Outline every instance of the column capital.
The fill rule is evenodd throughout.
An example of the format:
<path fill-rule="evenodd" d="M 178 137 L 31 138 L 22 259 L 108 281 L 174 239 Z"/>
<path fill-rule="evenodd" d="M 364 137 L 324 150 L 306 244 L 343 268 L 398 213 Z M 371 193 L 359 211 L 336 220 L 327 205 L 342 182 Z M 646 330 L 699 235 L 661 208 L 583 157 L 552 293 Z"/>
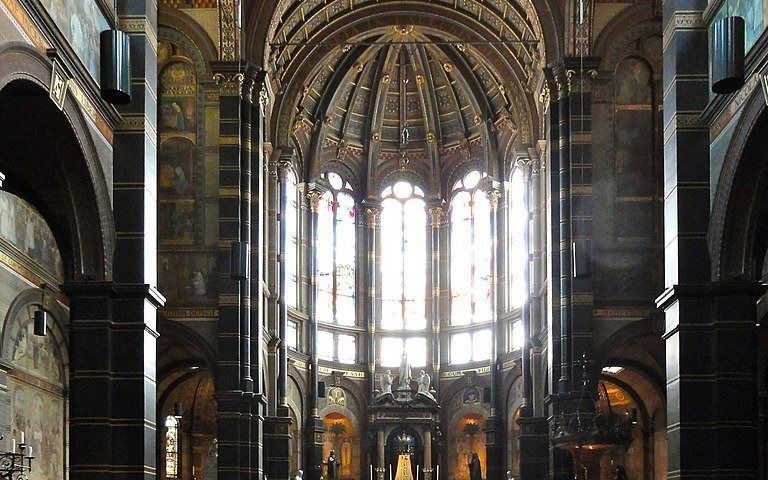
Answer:
<path fill-rule="evenodd" d="M 489 189 L 488 195 L 491 208 L 494 212 L 498 210 L 499 202 L 500 204 L 501 193 L 500 189 L 496 188 Z"/>
<path fill-rule="evenodd" d="M 307 192 L 307 197 L 309 201 L 310 208 L 312 213 L 319 213 L 319 208 L 320 200 L 322 196 L 322 192 L 316 188 L 312 188 Z"/>
<path fill-rule="evenodd" d="M 435 204 L 429 205 L 428 209 L 430 220 L 430 226 L 433 228 L 439 228 L 442 223 L 443 216 L 445 213 L 442 203 Z"/>
<path fill-rule="evenodd" d="M 363 201 L 364 215 L 364 221 L 366 225 L 370 228 L 375 228 L 380 226 L 380 221 L 381 207 L 376 200 L 367 200 Z"/>

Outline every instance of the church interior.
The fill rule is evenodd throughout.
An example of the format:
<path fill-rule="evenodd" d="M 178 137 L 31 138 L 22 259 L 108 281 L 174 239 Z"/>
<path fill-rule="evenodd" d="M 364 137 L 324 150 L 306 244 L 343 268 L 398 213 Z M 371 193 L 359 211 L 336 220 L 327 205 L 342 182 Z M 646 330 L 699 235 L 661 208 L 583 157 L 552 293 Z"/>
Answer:
<path fill-rule="evenodd" d="M 0 0 L 0 478 L 14 480 L 653 480 L 669 479 L 768 480 L 768 138 L 768 0 Z"/>

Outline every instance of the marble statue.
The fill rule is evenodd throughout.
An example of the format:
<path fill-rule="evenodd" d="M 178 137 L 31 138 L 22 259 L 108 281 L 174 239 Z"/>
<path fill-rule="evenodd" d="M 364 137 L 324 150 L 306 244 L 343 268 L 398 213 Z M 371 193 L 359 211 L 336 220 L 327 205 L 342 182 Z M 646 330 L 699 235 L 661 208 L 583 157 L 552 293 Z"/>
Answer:
<path fill-rule="evenodd" d="M 418 382 L 418 387 L 417 394 L 421 394 L 431 396 L 430 390 L 431 377 L 423 370 L 421 370 L 420 375 Z"/>
<path fill-rule="evenodd" d="M 303 470 L 299 469 L 297 472 L 296 477 L 295 475 L 294 480 L 303 480 Z"/>
<path fill-rule="evenodd" d="M 412 378 L 411 367 L 407 357 L 407 353 L 403 352 L 401 359 L 401 363 L 399 371 L 399 389 L 410 389 L 410 382 Z"/>
<path fill-rule="evenodd" d="M 388 394 L 392 394 L 392 376 L 390 370 L 387 370 L 380 376 L 381 392 L 382 395 Z"/>

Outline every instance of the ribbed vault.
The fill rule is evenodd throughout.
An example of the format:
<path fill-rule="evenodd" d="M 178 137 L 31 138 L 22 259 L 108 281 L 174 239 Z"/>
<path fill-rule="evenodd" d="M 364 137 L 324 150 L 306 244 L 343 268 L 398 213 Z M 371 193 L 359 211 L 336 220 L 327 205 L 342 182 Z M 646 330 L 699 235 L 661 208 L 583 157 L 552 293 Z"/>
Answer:
<path fill-rule="evenodd" d="M 513 150 L 527 148 L 539 138 L 536 106 L 532 92 L 540 79 L 543 56 L 540 28 L 529 0 L 515 1 L 411 2 L 306 1 L 281 3 L 271 25 L 268 63 L 276 99 L 271 118 L 272 144 L 283 154 L 294 149 L 304 178 L 315 178 L 328 162 L 340 162 L 354 175 L 353 181 L 371 191 L 390 173 L 407 170 L 428 182 L 433 195 L 439 195 L 454 176 L 468 164 L 477 164 L 494 177 Z"/>

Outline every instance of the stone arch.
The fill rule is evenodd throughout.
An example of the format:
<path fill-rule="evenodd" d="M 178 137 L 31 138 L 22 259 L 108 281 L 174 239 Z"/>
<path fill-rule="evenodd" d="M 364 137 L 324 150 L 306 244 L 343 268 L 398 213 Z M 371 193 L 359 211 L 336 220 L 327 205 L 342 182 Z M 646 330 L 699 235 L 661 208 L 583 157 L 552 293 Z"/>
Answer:
<path fill-rule="evenodd" d="M 48 134 L 24 144 L 25 152 L 6 152 L 0 160 L 0 168 L 7 176 L 5 188 L 30 202 L 43 216 L 51 227 L 61 250 L 66 280 L 111 280 L 115 236 L 110 194 L 104 164 L 111 165 L 111 158 L 100 158 L 95 146 L 90 129 L 78 104 L 71 92 L 65 98 L 63 109 L 59 111 L 48 97 L 51 74 L 51 62 L 27 45 L 15 42 L 10 42 L 0 47 L 0 101 L 9 103 L 2 108 L 4 115 L 0 124 L 19 126 L 19 121 L 35 122 L 34 117 L 48 115 L 45 129 L 37 129 Z M 18 154 L 26 158 L 31 154 L 40 161 L 36 169 L 23 168 L 26 162 L 15 161 Z M 17 108 L 11 103 L 18 100 L 18 95 L 25 95 L 23 104 Z M 12 134 L 15 140 L 12 144 L 19 145 L 19 127 Z M 37 116 L 23 115 L 27 108 L 36 109 Z M 34 172 L 49 172 L 44 178 Z"/>

